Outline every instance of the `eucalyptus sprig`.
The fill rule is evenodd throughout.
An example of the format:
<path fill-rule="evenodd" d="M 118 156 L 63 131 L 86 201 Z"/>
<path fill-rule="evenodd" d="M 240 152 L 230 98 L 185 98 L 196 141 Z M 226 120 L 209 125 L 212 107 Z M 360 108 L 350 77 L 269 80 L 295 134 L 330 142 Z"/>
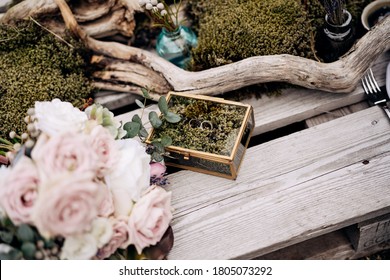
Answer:
<path fill-rule="evenodd" d="M 169 110 L 167 102 L 165 96 L 161 96 L 158 101 L 158 107 L 161 113 L 160 117 L 155 111 L 151 111 L 148 116 L 149 122 L 145 123 L 146 124 L 142 123 L 142 120 L 147 100 L 153 100 L 149 93 L 148 89 L 143 88 L 142 90 L 144 98 L 144 103 L 136 99 L 136 104 L 142 109 L 141 116 L 137 114 L 133 116 L 131 121 L 124 124 L 123 128 L 127 133 L 124 138 L 133 138 L 138 136 L 143 143 L 145 143 L 148 136 L 148 133 L 145 127 L 147 123 L 150 123 L 154 129 L 159 129 L 164 122 L 173 123 L 177 123 L 182 119 L 179 115 L 174 113 Z M 153 160 L 160 162 L 163 160 L 163 155 L 166 155 L 165 147 L 172 145 L 172 138 L 169 136 L 163 135 L 159 138 L 155 139 L 151 142 L 151 146 L 148 150 Z"/>

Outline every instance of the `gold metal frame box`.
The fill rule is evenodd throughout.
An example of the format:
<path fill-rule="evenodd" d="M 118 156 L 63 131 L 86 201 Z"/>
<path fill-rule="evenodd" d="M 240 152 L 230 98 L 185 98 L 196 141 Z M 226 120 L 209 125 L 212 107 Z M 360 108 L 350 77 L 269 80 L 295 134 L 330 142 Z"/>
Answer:
<path fill-rule="evenodd" d="M 165 122 L 163 126 L 158 129 L 152 129 L 147 140 L 147 144 L 165 135 L 172 137 L 172 144 L 164 149 L 168 154 L 164 158 L 166 165 L 194 171 L 218 176 L 230 179 L 236 179 L 239 168 L 250 140 L 255 123 L 253 110 L 252 106 L 232 101 L 206 96 L 168 92 L 167 101 L 169 110 L 181 116 L 181 121 L 175 124 Z"/>

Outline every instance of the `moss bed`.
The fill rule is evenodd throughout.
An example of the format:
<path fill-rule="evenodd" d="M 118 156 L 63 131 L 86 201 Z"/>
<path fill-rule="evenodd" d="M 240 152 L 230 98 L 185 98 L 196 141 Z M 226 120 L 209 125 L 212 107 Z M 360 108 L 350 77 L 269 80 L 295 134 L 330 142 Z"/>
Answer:
<path fill-rule="evenodd" d="M 34 106 L 35 101 L 51 100 L 55 98 L 70 102 L 77 106 L 82 105 L 85 99 L 91 96 L 93 89 L 87 77 L 87 67 L 86 60 L 87 54 L 79 43 L 73 40 L 68 40 L 73 47 L 69 46 L 36 24 L 30 21 L 20 23 L 16 26 L 0 25 L 0 137 L 7 137 L 9 132 L 13 130 L 20 133 L 25 131 L 24 119 L 27 109 Z"/>
<path fill-rule="evenodd" d="M 188 7 L 189 17 L 195 19 L 194 27 L 199 37 L 199 46 L 193 50 L 193 70 L 201 70 L 226 64 L 244 59 L 253 56 L 280 54 L 289 54 L 314 59 L 319 59 L 315 55 L 321 46 L 321 42 L 317 43 L 320 35 L 320 28 L 324 22 L 325 11 L 319 0 L 223 0 L 188 0 Z M 360 15 L 364 6 L 371 1 L 365 0 L 347 1 L 347 8 L 353 17 L 358 37 L 363 31 L 360 25 Z"/>

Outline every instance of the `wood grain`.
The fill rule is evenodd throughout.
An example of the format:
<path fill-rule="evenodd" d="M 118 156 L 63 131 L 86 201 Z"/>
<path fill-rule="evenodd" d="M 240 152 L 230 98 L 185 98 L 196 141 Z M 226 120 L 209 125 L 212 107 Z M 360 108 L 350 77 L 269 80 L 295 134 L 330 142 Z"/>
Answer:
<path fill-rule="evenodd" d="M 176 210 L 174 215 L 173 228 L 175 236 L 175 245 L 169 256 L 170 259 L 220 259 L 253 258 L 305 240 L 310 239 L 390 211 L 390 197 L 385 195 L 389 187 L 390 173 L 390 124 L 380 107 L 373 107 L 249 149 L 246 155 L 239 175 L 236 181 L 226 180 L 211 176 L 187 171 L 182 171 L 169 176 L 173 193 L 173 205 Z"/>

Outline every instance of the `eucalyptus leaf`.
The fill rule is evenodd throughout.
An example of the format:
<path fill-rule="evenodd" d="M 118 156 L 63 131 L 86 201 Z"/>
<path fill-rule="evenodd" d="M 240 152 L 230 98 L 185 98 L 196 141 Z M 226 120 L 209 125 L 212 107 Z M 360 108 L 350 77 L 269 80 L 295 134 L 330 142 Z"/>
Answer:
<path fill-rule="evenodd" d="M 158 116 L 156 112 L 153 111 L 149 113 L 149 120 L 151 124 L 154 128 L 158 128 L 162 125 L 162 121 L 161 120 Z"/>
<path fill-rule="evenodd" d="M 135 114 L 137 115 L 135 115 L 132 117 L 132 121 L 140 124 L 141 125 L 142 125 L 142 121 L 139 115 Z"/>
<path fill-rule="evenodd" d="M 153 142 L 152 143 L 156 150 L 156 152 L 160 153 L 160 154 L 165 152 L 165 148 L 164 147 L 160 141 L 157 142 L 157 141 Z"/>
<path fill-rule="evenodd" d="M 0 244 L 0 260 L 19 260 L 23 258 L 23 253 L 18 250 L 7 244 L 1 243 Z"/>
<path fill-rule="evenodd" d="M 152 100 L 152 98 L 149 94 L 149 91 L 147 89 L 143 88 L 141 88 L 141 90 L 143 94 L 144 97 L 148 99 Z"/>
<path fill-rule="evenodd" d="M 2 242 L 9 244 L 13 241 L 13 234 L 10 232 L 4 231 L 0 231 L 0 238 Z"/>
<path fill-rule="evenodd" d="M 140 100 L 136 99 L 135 102 L 140 108 L 145 108 L 144 102 L 143 104 Z"/>
<path fill-rule="evenodd" d="M 165 147 L 170 146 L 172 143 L 172 138 L 170 136 L 164 135 L 163 135 L 161 139 L 161 144 Z"/>
<path fill-rule="evenodd" d="M 34 243 L 30 242 L 24 242 L 21 247 L 21 250 L 25 259 L 35 259 L 35 254 L 37 250 L 36 249 L 36 245 Z"/>
<path fill-rule="evenodd" d="M 143 126 L 140 130 L 138 135 L 141 137 L 147 138 L 146 137 L 148 136 L 148 132 L 147 131 Z"/>
<path fill-rule="evenodd" d="M 35 235 L 33 230 L 30 226 L 26 224 L 23 224 L 19 226 L 16 233 L 17 238 L 21 241 L 26 242 L 33 242 L 35 238 Z"/>
<path fill-rule="evenodd" d="M 151 158 L 157 162 L 159 162 L 163 161 L 164 158 L 163 157 L 160 153 L 156 152 L 154 152 L 151 157 L 153 157 Z"/>
<path fill-rule="evenodd" d="M 165 115 L 168 113 L 168 105 L 166 100 L 164 96 L 159 97 L 158 106 L 161 112 Z"/>
<path fill-rule="evenodd" d="M 125 129 L 127 133 L 126 136 L 128 138 L 133 138 L 138 135 L 139 131 L 140 133 L 141 125 L 139 123 L 135 122 L 132 121 L 125 124 L 123 128 Z"/>
<path fill-rule="evenodd" d="M 172 112 L 168 111 L 167 114 L 164 115 L 166 120 L 171 123 L 178 123 L 181 119 L 182 118 L 178 115 Z"/>

